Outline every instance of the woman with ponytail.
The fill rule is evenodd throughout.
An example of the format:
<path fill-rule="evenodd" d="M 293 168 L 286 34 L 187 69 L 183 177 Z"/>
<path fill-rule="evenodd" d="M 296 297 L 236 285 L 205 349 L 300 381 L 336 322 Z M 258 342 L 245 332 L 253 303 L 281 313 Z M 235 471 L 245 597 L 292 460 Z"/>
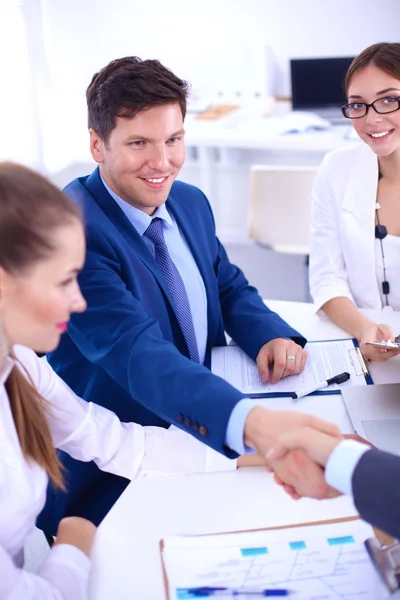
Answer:
<path fill-rule="evenodd" d="M 55 544 L 36 574 L 23 571 L 23 548 L 24 542 L 44 504 L 48 477 L 56 488 L 67 489 L 55 449 L 60 448 L 75 458 L 85 461 L 94 460 L 101 469 L 131 479 L 144 472 L 161 471 L 177 472 L 231 469 L 236 467 L 236 462 L 216 453 L 185 433 L 175 428 L 143 427 L 134 423 L 121 423 L 114 413 L 78 398 L 54 372 L 45 359 L 35 355 L 53 350 L 58 344 L 61 334 L 66 331 L 71 313 L 84 311 L 86 305 L 77 282 L 77 274 L 84 264 L 85 240 L 79 208 L 46 179 L 24 167 L 8 163 L 0 163 L 0 599 L 5 600 L 80 600 L 85 599 L 90 563 L 88 558 L 96 527 L 86 519 L 71 516 L 60 521 Z"/>

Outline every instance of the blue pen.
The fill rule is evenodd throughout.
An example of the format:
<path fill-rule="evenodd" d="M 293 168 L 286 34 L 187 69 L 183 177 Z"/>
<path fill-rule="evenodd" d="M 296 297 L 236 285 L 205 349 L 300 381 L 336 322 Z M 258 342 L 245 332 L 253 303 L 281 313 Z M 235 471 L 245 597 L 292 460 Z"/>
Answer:
<path fill-rule="evenodd" d="M 290 595 L 292 591 L 285 589 L 267 589 L 261 590 L 247 589 L 236 589 L 224 587 L 200 587 L 196 588 L 191 588 L 186 591 L 195 598 L 204 597 L 234 597 L 241 596 L 264 597 L 286 597 Z"/>

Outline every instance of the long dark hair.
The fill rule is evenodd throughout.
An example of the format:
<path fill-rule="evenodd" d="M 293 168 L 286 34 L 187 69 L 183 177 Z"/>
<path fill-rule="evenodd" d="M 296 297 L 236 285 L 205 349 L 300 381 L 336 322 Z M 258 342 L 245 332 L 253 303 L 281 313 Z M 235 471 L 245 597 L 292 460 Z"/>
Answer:
<path fill-rule="evenodd" d="M 81 220 L 80 210 L 65 194 L 39 174 L 23 166 L 10 163 L 0 163 L 0 265 L 7 273 L 24 275 L 37 262 L 49 256 L 54 249 L 55 240 L 54 231 L 59 227 L 77 219 Z M 45 401 L 32 384 L 28 373 L 24 373 L 18 366 L 14 366 L 5 384 L 21 448 L 25 458 L 33 460 L 46 470 L 54 486 L 63 488 L 62 473 L 53 443 L 46 415 L 48 408 Z"/>

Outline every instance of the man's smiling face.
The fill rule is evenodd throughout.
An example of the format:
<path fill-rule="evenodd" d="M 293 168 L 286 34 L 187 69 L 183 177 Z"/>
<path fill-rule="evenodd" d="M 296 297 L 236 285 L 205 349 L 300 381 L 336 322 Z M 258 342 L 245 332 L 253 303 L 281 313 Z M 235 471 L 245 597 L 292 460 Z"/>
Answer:
<path fill-rule="evenodd" d="M 177 102 L 162 105 L 143 110 L 132 118 L 117 117 L 116 125 L 105 144 L 94 130 L 90 130 L 90 143 L 92 156 L 100 165 L 100 172 L 108 186 L 119 196 L 128 203 L 150 215 L 166 201 L 173 183 L 180 171 L 185 159 L 185 153 L 183 119 L 180 106 Z"/>

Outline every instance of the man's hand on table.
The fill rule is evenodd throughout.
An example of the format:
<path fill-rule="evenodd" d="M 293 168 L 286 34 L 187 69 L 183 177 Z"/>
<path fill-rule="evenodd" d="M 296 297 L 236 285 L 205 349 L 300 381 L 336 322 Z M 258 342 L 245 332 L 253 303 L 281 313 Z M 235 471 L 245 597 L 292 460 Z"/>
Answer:
<path fill-rule="evenodd" d="M 302 347 L 291 340 L 280 338 L 275 338 L 262 346 L 256 358 L 259 373 L 264 382 L 271 381 L 271 383 L 276 383 L 281 379 L 287 376 L 299 374 L 304 368 L 307 358 L 307 353 Z M 272 366 L 272 374 L 269 373 Z"/>
<path fill-rule="evenodd" d="M 295 435 L 300 431 L 309 430 L 324 434 L 330 439 L 338 441 L 342 438 L 337 426 L 312 415 L 291 411 L 285 411 L 269 410 L 263 407 L 255 407 L 249 414 L 246 421 L 244 436 L 245 444 L 256 450 L 260 456 L 264 458 L 267 469 L 274 472 L 275 478 L 294 499 L 312 492 L 318 497 L 332 497 L 337 494 L 326 483 L 322 466 L 314 459 L 310 458 L 302 448 L 296 446 L 294 450 L 287 448 L 281 443 L 286 441 L 285 435 L 291 434 Z M 278 454 L 272 459 L 266 454 L 274 446 L 278 447 Z"/>

